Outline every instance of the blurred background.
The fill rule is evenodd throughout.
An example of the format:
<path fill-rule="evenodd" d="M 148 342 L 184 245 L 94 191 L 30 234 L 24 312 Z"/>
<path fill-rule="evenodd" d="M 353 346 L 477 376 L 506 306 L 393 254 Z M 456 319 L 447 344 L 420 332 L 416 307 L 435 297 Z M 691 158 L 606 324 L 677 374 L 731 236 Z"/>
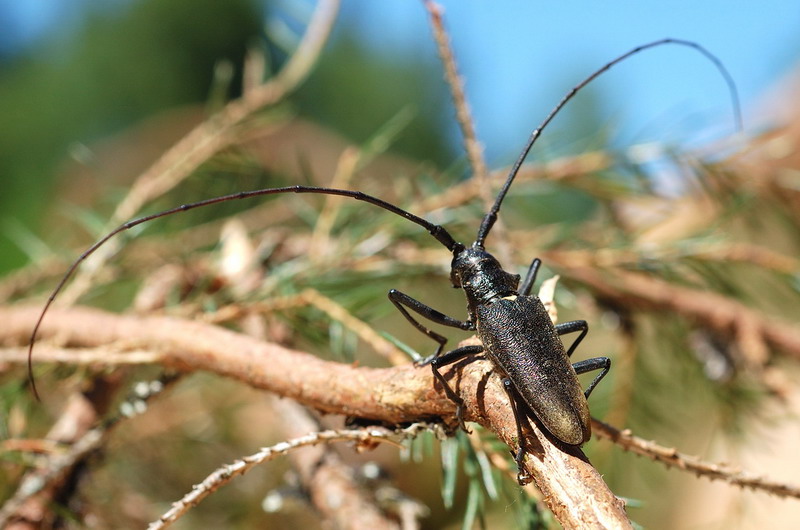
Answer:
<path fill-rule="evenodd" d="M 554 122 L 530 157 L 540 163 L 601 151 L 618 162 L 597 172 L 604 182 L 648 180 L 647 188 L 671 199 L 693 190 L 694 177 L 685 179 L 687 164 L 703 175 L 737 171 L 746 183 L 752 167 L 775 168 L 797 193 L 797 70 L 800 59 L 800 4 L 791 1 L 725 2 L 472 2 L 442 0 L 447 27 L 490 169 L 511 163 L 533 128 L 571 87 L 593 70 L 631 48 L 666 36 L 697 41 L 721 59 L 739 86 L 747 136 L 757 139 L 754 158 L 733 168 L 712 166 L 727 156 L 735 126 L 727 89 L 717 70 L 698 54 L 680 47 L 660 47 L 623 63 L 583 91 Z M 96 237 L 135 178 L 190 129 L 241 93 L 244 58 L 255 51 L 265 58 L 267 74 L 278 71 L 297 44 L 315 4 L 299 0 L 266 1 L 42 0 L 0 2 L 0 276 L 64 261 Z M 437 196 L 470 175 L 426 11 L 414 0 L 345 0 L 332 36 L 311 76 L 297 91 L 262 116 L 241 149 L 230 150 L 208 162 L 174 192 L 145 207 L 147 211 L 220 194 L 263 186 L 307 182 L 328 183 L 344 145 L 371 146 L 377 137 L 391 146 L 349 186 L 407 200 L 410 210 L 428 196 Z M 740 449 L 755 439 L 757 450 L 741 460 L 743 467 L 789 480 L 798 475 L 777 442 L 799 438 L 791 396 L 775 400 L 775 385 L 759 381 L 706 377 L 702 363 L 688 354 L 676 359 L 668 352 L 684 344 L 673 337 L 688 333 L 678 322 L 666 334 L 647 321 L 637 337 L 663 358 L 641 368 L 620 426 L 704 457 L 737 459 Z M 133 477 L 132 491 L 114 492 L 129 502 L 115 525 L 133 524 L 152 501 L 170 502 L 200 475 L 154 485 L 133 470 L 152 454 L 183 455 L 185 439 L 204 440 L 205 462 L 226 462 L 264 443 L 256 434 L 239 431 L 259 414 L 258 394 L 201 376 L 162 413 L 185 431 L 140 428 L 134 438 L 146 439 L 149 450 L 135 449 L 97 473 Z M 800 519 L 797 501 L 781 501 L 716 485 L 610 449 L 589 448 L 615 492 L 643 505 L 632 518 L 652 528 L 748 528 L 772 518 Z M 586 178 L 573 187 L 530 190 L 504 213 L 512 228 L 543 226 L 543 248 L 578 242 L 581 249 L 632 242 L 621 235 L 607 236 L 592 222 L 616 188 Z M 426 341 L 405 338 L 407 324 L 392 311 L 384 293 L 392 286 L 416 294 L 443 280 L 437 261 L 371 276 L 376 296 L 359 293 L 351 269 L 307 271 L 296 279 L 299 289 L 312 286 L 358 313 L 376 313 L 375 325 L 427 352 Z M 779 272 L 767 281 L 754 270 L 676 262 L 668 275 L 692 266 L 692 278 L 744 301 L 753 295 L 739 289 L 755 280 L 766 284 L 761 305 L 766 314 L 798 322 L 798 273 Z M 730 218 L 771 210 L 755 191 L 745 189 L 751 204 L 732 192 L 711 222 L 719 233 L 696 232 L 690 237 L 761 236 L 766 247 L 797 259 L 797 202 L 779 205 L 789 213 L 743 232 Z M 563 319 L 596 317 L 597 340 L 581 348 L 589 355 L 622 349 L 614 335 L 629 317 L 567 291 Z M 223 524 L 244 527 L 262 522 L 240 490 L 236 507 L 212 500 L 198 512 Z M 437 214 L 459 238 L 470 239 L 482 210 L 476 200 L 471 207 Z M 135 289 L 124 277 L 112 295 L 105 290 L 84 301 L 119 309 L 127 307 Z M 434 490 L 429 528 L 461 525 L 464 510 L 444 510 Z M 194 411 L 185 423 L 179 417 L 199 402 L 232 424 L 212 427 Z M 238 206 L 166 224 L 180 229 L 233 214 Z M 162 262 L 146 253 L 122 268 L 124 273 L 155 269 Z M 306 232 L 315 218 L 313 207 L 287 200 Z M 312 326 L 299 340 L 329 346 L 328 328 Z M 596 393 L 597 416 L 604 417 L 616 385 Z M 413 492 L 421 470 L 413 468 L 398 481 Z M 3 411 L 33 409 L 15 393 Z M 344 217 L 356 239 L 370 228 L 356 224 L 355 213 Z M 414 230 L 390 220 L 395 236 L 415 239 Z M 285 318 L 291 328 L 315 319 L 303 314 Z M 532 255 L 520 245 L 515 262 L 522 266 Z M 464 304 L 454 297 L 448 312 L 460 315 Z M 494 506 L 501 515 L 518 492 Z M 707 204 L 689 202 L 686 219 Z M 54 281 L 28 288 L 41 293 Z M 7 419 L 3 435 L 17 433 Z M 28 296 L 15 290 L 5 301 Z M 692 391 L 670 389 L 670 380 Z"/>
<path fill-rule="evenodd" d="M 0 172 L 3 250 L 0 271 L 21 266 L 27 259 L 17 240 L 42 227 L 43 207 L 55 198 L 57 170 L 72 159 L 86 164 L 93 144 L 168 109 L 209 104 L 210 98 L 236 95 L 245 49 L 268 41 L 286 49 L 294 45 L 298 34 L 287 13 L 311 9 L 311 3 L 237 1 L 221 7 L 209 2 L 91 1 L 0 1 L 0 103 L 4 124 L 0 131 Z M 765 3 L 680 1 L 661 4 L 626 2 L 598 5 L 578 3 L 514 2 L 500 8 L 477 2 L 442 2 L 479 134 L 491 168 L 510 162 L 529 133 L 561 96 L 588 72 L 634 46 L 666 37 L 695 40 L 719 56 L 737 82 L 750 131 L 770 125 L 761 113 L 769 103 L 771 91 L 794 70 L 800 53 L 800 6 L 791 1 L 772 0 Z M 399 152 L 445 164 L 463 156 L 426 17 L 420 3 L 406 0 L 364 1 L 345 1 L 335 34 L 316 73 L 292 101 L 295 110 L 357 142 L 365 139 L 404 107 L 414 109 L 413 122 L 392 147 Z M 538 149 L 573 153 L 592 145 L 628 146 L 653 140 L 674 144 L 731 131 L 732 125 L 726 89 L 715 68 L 687 49 L 663 48 L 631 60 L 589 87 L 559 118 Z M 216 68 L 231 67 L 227 94 L 214 94 L 212 81 Z M 116 175 L 95 175 L 100 184 Z"/>

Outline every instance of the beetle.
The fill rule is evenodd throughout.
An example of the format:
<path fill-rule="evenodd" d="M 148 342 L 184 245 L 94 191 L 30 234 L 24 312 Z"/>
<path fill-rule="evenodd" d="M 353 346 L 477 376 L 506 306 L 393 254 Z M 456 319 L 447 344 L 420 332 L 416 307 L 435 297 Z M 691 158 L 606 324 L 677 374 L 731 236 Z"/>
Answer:
<path fill-rule="evenodd" d="M 483 218 L 475 240 L 470 246 L 457 242 L 443 226 L 435 224 L 382 199 L 353 190 L 298 185 L 241 192 L 183 205 L 126 222 L 110 232 L 90 247 L 74 261 L 48 298 L 32 330 L 28 350 L 28 376 L 34 395 L 39 398 L 32 370 L 33 350 L 39 329 L 53 301 L 83 261 L 109 240 L 121 232 L 158 218 L 227 201 L 287 193 L 303 193 L 337 195 L 369 203 L 402 217 L 424 228 L 453 255 L 450 276 L 453 287 L 463 289 L 467 300 L 467 319 L 461 320 L 446 315 L 394 288 L 387 297 L 411 324 L 438 344 L 434 353 L 418 364 L 430 365 L 434 377 L 449 398 L 457 404 L 457 420 L 464 429 L 463 401 L 451 388 L 440 371 L 442 367 L 464 357 L 484 353 L 502 377 L 503 385 L 510 398 L 517 425 L 519 445 L 515 458 L 523 481 L 524 438 L 522 432 L 523 407 L 530 410 L 552 436 L 565 445 L 580 446 L 591 437 L 591 421 L 587 399 L 600 381 L 610 371 L 611 361 L 606 357 L 598 357 L 571 364 L 570 357 L 588 332 L 588 323 L 582 319 L 553 325 L 541 300 L 530 293 L 541 264 L 539 259 L 533 260 L 521 285 L 519 275 L 507 272 L 495 257 L 486 250 L 485 241 L 498 217 L 503 201 L 529 152 L 548 124 L 577 92 L 608 69 L 643 50 L 669 44 L 688 46 L 706 57 L 719 69 L 731 91 L 737 126 L 742 127 L 735 84 L 722 63 L 698 43 L 676 39 L 661 39 L 635 48 L 607 63 L 570 90 L 532 133 L 509 173 L 490 210 Z M 482 344 L 465 346 L 444 352 L 447 339 L 419 322 L 411 311 L 434 323 L 476 333 Z M 576 375 L 601 370 L 584 392 Z M 580 333 L 567 349 L 559 336 L 576 332 Z"/>

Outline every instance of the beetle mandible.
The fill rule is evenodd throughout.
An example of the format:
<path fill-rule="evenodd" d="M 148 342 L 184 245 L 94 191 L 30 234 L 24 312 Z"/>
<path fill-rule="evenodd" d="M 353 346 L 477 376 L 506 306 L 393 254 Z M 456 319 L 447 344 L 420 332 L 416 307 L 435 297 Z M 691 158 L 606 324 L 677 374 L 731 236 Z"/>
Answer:
<path fill-rule="evenodd" d="M 457 406 L 459 424 L 463 427 L 463 403 L 439 371 L 441 367 L 467 356 L 484 352 L 502 375 L 504 387 L 510 397 L 519 435 L 519 446 L 516 459 L 523 482 L 524 438 L 522 434 L 522 405 L 531 410 L 551 435 L 565 444 L 579 446 L 591 437 L 591 422 L 587 399 L 595 387 L 610 369 L 610 358 L 598 357 L 571 364 L 570 357 L 587 333 L 588 325 L 583 319 L 553 325 L 541 299 L 530 294 L 541 262 L 537 259 L 533 260 L 520 286 L 520 276 L 505 271 L 497 259 L 485 250 L 485 242 L 498 216 L 502 203 L 530 150 L 545 128 L 563 107 L 579 90 L 616 64 L 646 49 L 671 44 L 690 47 L 708 58 L 719 70 L 730 89 L 737 125 L 741 129 L 738 98 L 732 78 L 719 60 L 699 44 L 679 39 L 662 39 L 635 48 L 607 63 L 570 90 L 533 132 L 510 171 L 489 212 L 485 214 L 474 242 L 469 247 L 457 242 L 444 227 L 430 222 L 382 199 L 352 190 L 297 185 L 240 192 L 184 205 L 129 221 L 121 225 L 96 242 L 75 260 L 48 298 L 31 333 L 28 352 L 28 374 L 33 393 L 39 397 L 32 371 L 33 349 L 42 321 L 54 300 L 82 262 L 112 237 L 133 227 L 161 217 L 223 202 L 284 193 L 303 193 L 337 195 L 369 203 L 400 216 L 424 228 L 452 253 L 451 280 L 453 286 L 464 290 L 467 300 L 467 320 L 461 320 L 448 316 L 397 290 L 389 291 L 389 299 L 413 326 L 438 343 L 437 351 L 420 364 L 430 364 L 434 377 Z M 447 339 L 417 321 L 409 310 L 437 324 L 475 332 L 483 345 L 465 346 L 443 353 Z M 584 392 L 581 388 L 577 374 L 601 370 Z M 559 336 L 576 332 L 580 334 L 566 349 Z M 517 403 L 517 395 L 524 404 Z"/>

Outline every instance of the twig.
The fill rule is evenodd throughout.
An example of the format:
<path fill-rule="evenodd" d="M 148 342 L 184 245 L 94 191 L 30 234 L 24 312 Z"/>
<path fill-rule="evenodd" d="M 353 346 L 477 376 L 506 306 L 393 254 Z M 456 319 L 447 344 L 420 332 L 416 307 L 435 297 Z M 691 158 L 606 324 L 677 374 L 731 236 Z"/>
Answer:
<path fill-rule="evenodd" d="M 6 501 L 0 510 L 0 527 L 4 527 L 28 500 L 51 484 L 61 479 L 80 461 L 103 444 L 106 432 L 104 428 L 96 428 L 90 430 L 75 443 L 64 453 L 50 458 L 45 470 L 29 474 L 23 479 L 14 495 Z"/>
<path fill-rule="evenodd" d="M 613 161 L 612 157 L 606 153 L 599 151 L 573 156 L 560 158 L 543 164 L 528 164 L 521 169 L 516 178 L 516 183 L 541 179 L 551 181 L 558 181 L 606 169 L 612 165 Z M 451 208 L 465 204 L 473 198 L 480 195 L 480 182 L 470 179 L 452 186 L 440 194 L 426 199 L 422 202 L 421 211 L 430 211 L 438 209 Z M 502 182 L 507 176 L 508 169 L 503 169 L 490 172 L 490 181 Z"/>
<path fill-rule="evenodd" d="M 252 455 L 244 457 L 215 471 L 211 474 L 180 500 L 174 503 L 172 508 L 149 526 L 149 530 L 155 530 L 167 528 L 191 508 L 235 477 L 246 473 L 255 466 L 302 447 L 341 441 L 353 441 L 361 444 L 373 442 L 394 442 L 398 440 L 413 438 L 428 427 L 423 424 L 414 424 L 404 429 L 394 430 L 378 427 L 360 429 L 328 430 L 310 434 L 263 448 Z"/>
<path fill-rule="evenodd" d="M 160 362 L 163 356 L 156 351 L 140 349 L 129 349 L 122 347 L 111 347 L 107 345 L 89 348 L 64 348 L 43 344 L 37 345 L 36 352 L 37 362 L 63 363 L 74 365 L 93 365 L 116 366 L 147 364 L 152 364 Z M 0 348 L 0 363 L 22 363 L 26 362 L 28 351 L 27 347 Z"/>
<path fill-rule="evenodd" d="M 327 314 L 330 318 L 339 322 L 352 331 L 362 340 L 373 348 L 375 352 L 385 358 L 395 366 L 408 363 L 408 357 L 393 344 L 379 334 L 368 324 L 354 316 L 345 308 L 333 300 L 314 289 L 309 288 L 296 295 L 276 298 L 259 302 L 244 304 L 240 303 L 223 307 L 212 313 L 205 313 L 200 317 L 206 322 L 218 324 L 242 317 L 245 313 L 256 312 L 264 313 L 311 305 Z"/>
<path fill-rule="evenodd" d="M 324 517 L 326 523 L 342 530 L 350 529 L 357 530 L 364 528 L 375 529 L 398 529 L 397 523 L 389 518 L 378 508 L 375 496 L 360 485 L 352 467 L 345 462 L 331 446 L 301 448 L 288 454 L 293 466 L 298 473 L 303 490 L 307 492 L 312 503 Z M 290 400 L 274 398 L 269 401 L 272 409 L 276 414 L 277 426 L 284 438 L 297 438 L 309 432 L 318 432 L 322 427 L 304 406 Z M 388 442 L 415 437 L 419 431 L 398 432 L 398 436 L 384 441 Z"/>
<path fill-rule="evenodd" d="M 324 518 L 323 525 L 335 527 L 344 530 L 350 529 L 357 530 L 362 528 L 395 530 L 399 527 L 396 522 L 388 518 L 376 505 L 376 498 L 368 492 L 359 484 L 351 467 L 347 465 L 330 446 L 323 447 L 307 447 L 290 454 L 289 458 L 297 471 L 303 488 L 313 504 Z M 305 407 L 294 401 L 272 397 L 269 402 L 275 425 L 284 438 L 295 438 L 321 429 L 320 423 Z M 253 312 L 244 315 L 242 320 L 243 328 L 247 329 L 246 321 L 256 316 Z M 346 310 L 337 305 L 346 317 L 354 318 Z M 248 332 L 252 336 L 259 338 L 260 333 Z"/>
<path fill-rule="evenodd" d="M 629 430 L 620 430 L 593 418 L 592 424 L 594 432 L 600 437 L 610 440 L 624 449 L 663 463 L 667 466 L 695 472 L 699 476 L 705 476 L 712 480 L 721 480 L 745 488 L 764 491 L 782 497 L 789 497 L 800 498 L 800 487 L 785 483 L 770 480 L 760 476 L 740 470 L 724 464 L 716 464 L 705 462 L 693 456 L 683 454 L 672 448 L 668 448 L 632 435 Z"/>
<path fill-rule="evenodd" d="M 667 310 L 693 320 L 711 329 L 736 339 L 753 368 L 762 367 L 769 359 L 765 346 L 782 351 L 800 361 L 800 328 L 788 323 L 769 318 L 739 302 L 719 294 L 674 285 L 642 274 L 617 271 L 600 273 L 596 269 L 569 266 L 563 263 L 558 263 L 565 277 L 584 284 L 601 297 L 629 307 L 651 310 Z"/>
<path fill-rule="evenodd" d="M 121 316 L 83 308 L 53 310 L 41 329 L 42 338 L 55 337 L 77 347 L 94 347 L 121 341 L 132 347 L 157 350 L 163 354 L 162 365 L 185 370 L 204 370 L 242 381 L 254 387 L 268 390 L 324 412 L 344 414 L 396 424 L 434 418 L 455 419 L 455 405 L 435 384 L 430 370 L 407 365 L 382 369 L 358 367 L 325 361 L 305 353 L 294 351 L 213 326 L 173 318 Z M 599 527 L 630 528 L 621 500 L 616 498 L 579 449 L 555 446 L 533 421 L 527 443 L 532 452 L 525 464 L 543 494 L 545 503 L 565 528 Z M 495 433 L 506 444 L 516 448 L 517 428 L 508 397 L 488 360 L 476 360 L 450 366 L 443 374 L 466 404 L 464 416 L 467 421 L 475 421 Z M 39 312 L 39 307 L 0 308 L 0 341 L 25 342 Z"/>
<path fill-rule="evenodd" d="M 795 274 L 800 272 L 800 260 L 754 244 L 735 243 L 731 244 L 693 244 L 689 247 L 666 245 L 654 248 L 621 250 L 612 248 L 594 249 L 590 251 L 580 250 L 549 250 L 543 253 L 550 259 L 575 266 L 612 267 L 621 267 L 637 265 L 644 260 L 675 261 L 689 258 L 693 259 L 725 263 L 735 262 L 749 264 L 783 274 Z M 514 241 L 530 241 L 530 234 L 516 232 L 511 235 Z"/>
<path fill-rule="evenodd" d="M 324 200 L 324 205 L 321 210 L 314 228 L 309 249 L 310 256 L 317 261 L 328 254 L 327 250 L 329 246 L 330 233 L 332 229 L 337 215 L 344 198 L 327 195 Z M 362 152 L 353 148 L 347 148 L 341 153 L 330 187 L 339 188 L 347 188 L 358 167 Z"/>
<path fill-rule="evenodd" d="M 78 452 L 64 459 L 62 451 L 52 451 L 39 460 L 39 468 L 27 470 L 19 482 L 17 491 L 4 506 L 0 518 L 0 526 L 5 527 L 4 522 L 11 519 L 16 521 L 15 528 L 19 530 L 44 526 L 53 526 L 60 516 L 47 508 L 56 498 L 66 502 L 74 493 L 76 481 L 81 469 L 86 453 L 79 448 Z M 120 380 L 116 374 L 94 378 L 82 391 L 73 392 L 66 400 L 58 418 L 48 431 L 44 441 L 66 446 L 79 442 L 106 411 Z"/>
<path fill-rule="evenodd" d="M 434 36 L 437 46 L 439 55 L 444 67 L 446 81 L 450 89 L 456 112 L 456 117 L 462 133 L 466 153 L 475 176 L 487 211 L 492 206 L 492 198 L 488 178 L 488 170 L 483 155 L 483 148 L 477 139 L 473 119 L 465 96 L 463 80 L 458 72 L 453 52 L 450 46 L 449 38 L 443 24 L 442 13 L 442 7 L 430 0 L 423 0 L 429 14 Z"/>
<path fill-rule="evenodd" d="M 338 11 L 340 0 L 321 0 L 298 47 L 284 67 L 275 77 L 256 88 L 251 88 L 239 99 L 229 103 L 216 114 L 196 127 L 165 153 L 138 178 L 125 198 L 116 208 L 111 223 L 121 222 L 134 216 L 144 204 L 168 191 L 177 185 L 204 162 L 232 142 L 232 129 L 257 110 L 276 103 L 298 87 L 309 75 L 329 35 Z M 118 250 L 120 243 L 113 241 L 92 256 L 62 295 L 60 304 L 68 305 L 75 300 L 89 287 L 92 275 L 112 255 Z"/>
<path fill-rule="evenodd" d="M 442 8 L 431 0 L 422 0 L 429 15 L 440 58 L 444 67 L 445 76 L 455 108 L 457 121 L 461 130 L 466 153 L 474 174 L 473 180 L 486 212 L 492 207 L 493 201 L 489 172 L 483 156 L 483 148 L 477 138 L 473 119 L 465 93 L 463 80 L 459 74 L 449 37 L 444 27 L 442 12 Z M 499 255 L 503 261 L 509 261 L 511 253 L 510 247 L 503 236 L 505 232 L 505 225 L 499 219 L 495 224 L 495 233 L 499 242 Z"/>
<path fill-rule="evenodd" d="M 13 298 L 26 293 L 40 284 L 46 278 L 62 273 L 65 265 L 61 260 L 48 258 L 47 260 L 39 260 L 23 268 L 10 272 L 0 279 L 0 303 L 6 303 Z"/>

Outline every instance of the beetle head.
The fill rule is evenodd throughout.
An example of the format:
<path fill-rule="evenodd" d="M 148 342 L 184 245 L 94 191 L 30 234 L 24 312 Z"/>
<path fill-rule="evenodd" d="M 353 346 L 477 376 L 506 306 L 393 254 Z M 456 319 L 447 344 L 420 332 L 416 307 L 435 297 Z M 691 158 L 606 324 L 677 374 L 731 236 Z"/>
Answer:
<path fill-rule="evenodd" d="M 474 245 L 455 254 L 451 266 L 451 281 L 454 287 L 464 289 L 468 297 L 480 303 L 486 303 L 498 297 L 516 294 L 519 283 L 520 276 L 506 272 L 497 259 L 480 246 Z"/>

